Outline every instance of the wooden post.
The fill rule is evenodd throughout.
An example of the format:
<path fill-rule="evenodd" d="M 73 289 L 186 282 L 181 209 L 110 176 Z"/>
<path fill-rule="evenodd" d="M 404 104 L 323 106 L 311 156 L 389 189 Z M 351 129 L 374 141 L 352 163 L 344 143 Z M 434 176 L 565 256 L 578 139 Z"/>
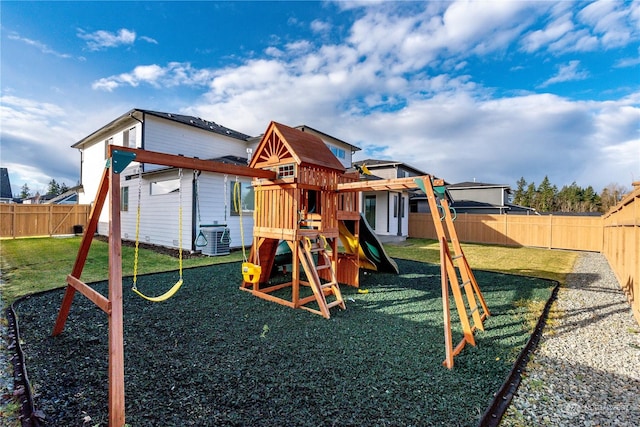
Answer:
<path fill-rule="evenodd" d="M 445 255 L 445 247 L 447 244 L 446 239 L 442 238 L 440 241 L 440 254 L 441 276 L 441 281 L 443 312 L 444 327 L 445 349 L 446 357 L 443 363 L 448 369 L 452 369 L 454 365 L 453 357 L 453 350 L 450 315 L 449 293 L 448 288 L 448 280 L 446 263 L 449 261 Z"/>
<path fill-rule="evenodd" d="M 111 311 L 109 318 L 109 427 L 122 427 L 125 423 L 124 388 L 124 355 L 123 332 L 123 306 L 121 242 L 120 193 L 120 176 L 110 168 L 110 183 L 109 187 L 110 199 L 109 262 L 109 300 L 111 304 Z"/>

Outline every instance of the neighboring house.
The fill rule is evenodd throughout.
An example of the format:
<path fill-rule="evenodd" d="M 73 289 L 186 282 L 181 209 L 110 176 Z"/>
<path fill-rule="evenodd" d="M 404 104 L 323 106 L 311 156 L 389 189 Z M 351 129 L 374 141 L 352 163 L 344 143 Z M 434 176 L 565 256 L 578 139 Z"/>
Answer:
<path fill-rule="evenodd" d="M 407 191 L 389 190 L 391 191 L 363 192 L 361 196 L 361 210 L 364 214 L 367 221 L 379 236 L 398 236 L 406 238 L 408 234 L 408 223 L 409 201 L 411 194 Z M 392 179 L 426 175 L 426 173 L 407 164 L 402 162 L 386 160 L 367 159 L 353 163 L 354 167 L 362 169 L 364 165 L 375 179 Z M 364 179 L 368 179 L 365 175 Z"/>
<path fill-rule="evenodd" d="M 510 202 L 512 191 L 510 186 L 501 184 L 493 184 L 477 182 L 462 182 L 446 186 L 448 191 L 454 202 L 450 205 L 459 213 L 490 214 L 537 214 L 536 209 L 516 205 Z"/>
<path fill-rule="evenodd" d="M 251 247 L 253 223 L 253 193 L 250 177 L 226 176 L 222 174 L 183 170 L 181 178 L 177 168 L 146 164 L 139 168 L 139 163 L 132 161 L 121 174 L 121 205 L 122 238 L 135 240 L 138 199 L 140 193 L 140 242 L 176 248 L 179 243 L 179 207 L 182 199 L 182 222 L 183 250 L 200 250 L 197 240 L 205 226 L 227 227 L 229 232 L 225 238 L 230 238 L 229 247 L 241 247 L 240 217 L 244 233 L 244 244 Z M 133 109 L 72 145 L 81 151 L 81 182 L 85 190 L 80 196 L 80 203 L 88 204 L 94 201 L 106 163 L 109 144 L 236 164 L 247 165 L 253 152 L 260 140 L 210 121 L 190 116 L 139 109 Z M 333 150 L 344 150 L 345 161 L 350 161 L 352 153 L 359 148 L 303 125 L 304 131 L 315 132 Z M 102 209 L 97 232 L 103 235 L 108 234 L 108 209 Z M 233 191 L 237 187 L 242 195 L 241 207 L 234 203 Z M 242 217 L 238 208 L 242 209 Z"/>
<path fill-rule="evenodd" d="M 57 195 L 40 202 L 46 204 L 78 204 L 79 194 L 83 192 L 82 184 L 68 189 L 68 190 L 58 196 Z"/>
<path fill-rule="evenodd" d="M 0 203 L 13 203 L 13 198 L 10 180 L 8 173 L 8 168 L 0 168 Z"/>

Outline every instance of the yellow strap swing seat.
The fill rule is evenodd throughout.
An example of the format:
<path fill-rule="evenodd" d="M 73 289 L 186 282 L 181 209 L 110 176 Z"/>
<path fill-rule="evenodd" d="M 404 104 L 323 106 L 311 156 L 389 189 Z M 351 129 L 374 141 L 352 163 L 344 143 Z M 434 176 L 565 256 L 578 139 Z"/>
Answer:
<path fill-rule="evenodd" d="M 183 220 L 182 199 L 182 168 L 179 169 L 179 221 L 179 280 L 165 293 L 155 297 L 147 296 L 137 289 L 137 275 L 139 252 L 139 235 L 140 227 L 141 197 L 142 175 L 140 166 L 138 178 L 138 201 L 136 223 L 135 250 L 134 253 L 134 266 L 132 291 L 144 299 L 153 302 L 162 302 L 167 300 L 177 293 L 183 283 L 183 270 L 182 227 Z"/>
<path fill-rule="evenodd" d="M 242 200 L 240 183 L 236 177 L 233 194 L 234 205 L 235 211 L 239 213 L 239 219 L 241 236 L 241 240 L 243 256 L 243 262 L 241 268 L 244 282 L 255 284 L 259 282 L 261 275 L 261 267 L 259 264 L 259 254 L 256 250 L 256 255 L 258 258 L 258 264 L 250 263 L 246 257 L 242 216 Z"/>

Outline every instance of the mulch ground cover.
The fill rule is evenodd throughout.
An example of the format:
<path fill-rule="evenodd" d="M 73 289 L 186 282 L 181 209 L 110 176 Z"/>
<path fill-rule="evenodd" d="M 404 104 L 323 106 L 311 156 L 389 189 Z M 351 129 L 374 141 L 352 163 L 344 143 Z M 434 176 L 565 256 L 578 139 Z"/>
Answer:
<path fill-rule="evenodd" d="M 189 269 L 184 272 L 185 284 L 173 298 L 163 303 L 150 303 L 129 291 L 130 281 L 125 279 L 124 311 L 126 420 L 130 426 L 429 426 L 475 426 L 506 377 L 530 334 L 525 301 L 547 301 L 555 282 L 479 271 L 475 273 L 492 314 L 485 322 L 486 330 L 477 332 L 477 347 L 467 346 L 455 360 L 454 370 L 443 368 L 444 343 L 439 266 L 398 259 L 401 275 L 361 273 L 361 289 L 368 289 L 366 295 L 343 285 L 348 310 L 333 309 L 329 320 L 302 310 L 293 310 L 239 291 L 240 265 L 236 263 Z M 60 290 L 27 297 L 15 304 L 25 359 L 37 409 L 45 413 L 47 426 L 106 426 L 108 422 L 107 390 L 108 386 L 108 325 L 106 315 L 80 294 L 76 295 L 64 333 L 55 338 L 50 336 L 64 291 Z M 177 272 L 142 276 L 137 287 L 150 294 L 160 294 L 176 283 Z M 454 346 L 462 337 L 453 306 Z M 92 286 L 106 295 L 108 285 L 102 281 Z"/>

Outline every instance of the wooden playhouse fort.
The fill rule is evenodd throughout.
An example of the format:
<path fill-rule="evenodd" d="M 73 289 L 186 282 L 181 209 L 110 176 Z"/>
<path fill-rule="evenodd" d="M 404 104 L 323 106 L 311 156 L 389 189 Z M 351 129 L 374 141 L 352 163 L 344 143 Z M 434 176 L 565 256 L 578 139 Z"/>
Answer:
<path fill-rule="evenodd" d="M 385 252 L 380 244 L 377 261 L 370 260 L 361 233 L 366 224 L 359 212 L 358 192 L 364 191 L 398 190 L 419 188 L 426 194 L 441 247 L 441 280 L 445 329 L 445 367 L 453 368 L 453 358 L 468 344 L 475 345 L 474 330 L 482 328 L 489 311 L 458 240 L 443 181 L 428 175 L 418 177 L 391 179 L 361 179 L 359 172 L 346 173 L 345 169 L 319 137 L 272 121 L 257 147 L 248 167 L 123 147 L 109 146 L 109 157 L 72 272 L 67 278 L 67 287 L 53 332 L 54 336 L 62 333 L 76 291 L 82 293 L 106 313 L 109 319 L 109 426 L 124 425 L 124 380 L 121 235 L 120 214 L 120 174 L 132 161 L 185 169 L 252 177 L 255 197 L 253 239 L 249 256 L 242 264 L 241 289 L 261 298 L 294 308 L 301 308 L 329 319 L 333 307 L 347 309 L 339 285 L 359 286 L 360 267 L 373 268 L 384 265 Z M 107 199 L 110 211 L 109 230 L 109 290 L 106 298 L 80 280 L 101 211 Z M 274 268 L 278 247 L 286 244 L 290 251 L 291 281 L 270 285 L 270 277 Z M 449 297 L 452 293 L 464 336 L 454 349 L 451 335 Z"/>

